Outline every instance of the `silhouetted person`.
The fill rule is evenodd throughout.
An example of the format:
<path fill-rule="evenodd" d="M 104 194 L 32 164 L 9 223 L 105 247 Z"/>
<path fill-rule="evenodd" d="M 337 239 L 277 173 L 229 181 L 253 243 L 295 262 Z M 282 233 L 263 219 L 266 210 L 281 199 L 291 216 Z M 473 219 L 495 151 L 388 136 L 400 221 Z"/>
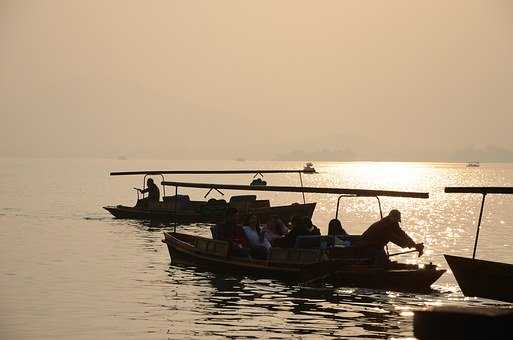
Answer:
<path fill-rule="evenodd" d="M 219 240 L 230 241 L 234 240 L 235 230 L 236 230 L 239 217 L 239 214 L 237 209 L 233 207 L 226 208 L 224 220 L 222 223 L 216 224 L 215 229 L 215 238 Z"/>
<path fill-rule="evenodd" d="M 232 254 L 238 256 L 246 256 L 248 252 L 243 249 L 249 246 L 241 226 L 238 224 L 239 218 L 239 213 L 237 209 L 233 207 L 228 207 L 225 212 L 225 218 L 223 223 L 218 224 L 214 227 L 213 234 L 214 238 L 219 240 L 228 241 L 230 244 L 230 249 Z"/>
<path fill-rule="evenodd" d="M 265 236 L 271 243 L 275 240 L 280 238 L 286 235 L 289 231 L 289 230 L 283 221 L 277 216 L 275 215 L 271 215 L 267 224 L 263 227 L 263 231 L 265 235 Z"/>
<path fill-rule="evenodd" d="M 319 229 L 312 224 L 310 219 L 304 216 L 294 216 L 291 220 L 291 229 L 289 233 L 283 237 L 275 240 L 273 246 L 285 248 L 292 248 L 295 246 L 296 240 L 298 236 L 307 236 L 320 235 Z"/>
<path fill-rule="evenodd" d="M 307 234 L 304 236 L 320 236 L 321 234 L 320 229 L 316 226 L 313 223 L 311 219 L 311 218 L 305 216 L 304 218 L 304 222 L 306 229 Z"/>
<path fill-rule="evenodd" d="M 332 219 L 329 223 L 328 228 L 328 235 L 339 235 L 344 236 L 348 235 L 346 231 L 343 228 L 340 220 L 336 219 Z"/>
<path fill-rule="evenodd" d="M 147 181 L 147 186 L 145 189 L 139 190 L 142 194 L 148 193 L 148 195 L 146 198 L 142 198 L 139 202 L 143 207 L 148 208 L 153 203 L 159 202 L 160 196 L 160 192 L 158 187 L 154 182 L 152 178 L 148 178 Z"/>
<path fill-rule="evenodd" d="M 415 248 L 419 253 L 420 257 L 423 253 L 424 246 L 423 243 L 415 243 L 400 227 L 399 223 L 401 220 L 401 215 L 399 211 L 394 209 L 390 211 L 389 215 L 371 225 L 362 235 L 362 240 L 361 244 L 367 247 L 374 248 L 378 261 L 382 260 L 386 262 L 388 261 L 384 249 L 388 242 L 391 242 L 403 248 Z"/>
<path fill-rule="evenodd" d="M 250 213 L 246 218 L 242 228 L 246 239 L 250 248 L 250 254 L 255 258 L 262 259 L 266 259 L 270 252 L 271 248 L 271 244 L 267 238 L 265 238 L 264 233 L 261 229 L 260 223 L 260 219 L 254 214 Z"/>

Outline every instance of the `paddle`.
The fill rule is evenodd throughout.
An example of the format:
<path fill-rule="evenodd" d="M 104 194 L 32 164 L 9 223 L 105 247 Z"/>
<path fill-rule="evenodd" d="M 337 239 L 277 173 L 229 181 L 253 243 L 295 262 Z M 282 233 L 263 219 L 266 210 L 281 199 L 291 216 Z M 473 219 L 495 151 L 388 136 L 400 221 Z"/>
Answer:
<path fill-rule="evenodd" d="M 406 254 L 411 253 L 419 251 L 415 249 L 411 250 L 410 250 L 402 252 L 391 254 L 388 255 L 388 257 L 390 257 Z"/>

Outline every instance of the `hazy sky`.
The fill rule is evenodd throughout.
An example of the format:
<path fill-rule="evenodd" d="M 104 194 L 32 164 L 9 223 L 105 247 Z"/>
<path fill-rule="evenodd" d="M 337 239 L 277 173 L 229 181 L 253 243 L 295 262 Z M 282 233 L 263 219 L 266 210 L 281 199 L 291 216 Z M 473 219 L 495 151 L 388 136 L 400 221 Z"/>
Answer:
<path fill-rule="evenodd" d="M 509 0 L 457 1 L 168 1 L 0 1 L 0 111 L 2 122 L 1 156 L 109 156 L 180 158 L 231 158 L 238 157 L 272 159 L 284 157 L 410 160 L 506 159 L 513 160 L 513 22 L 513 2 Z"/>

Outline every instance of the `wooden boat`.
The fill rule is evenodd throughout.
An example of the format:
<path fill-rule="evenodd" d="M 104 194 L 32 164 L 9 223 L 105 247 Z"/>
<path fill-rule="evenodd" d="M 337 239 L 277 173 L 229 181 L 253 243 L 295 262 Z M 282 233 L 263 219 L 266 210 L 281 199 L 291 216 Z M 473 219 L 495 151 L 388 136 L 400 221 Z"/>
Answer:
<path fill-rule="evenodd" d="M 466 166 L 469 167 L 480 167 L 480 162 L 478 161 L 471 161 L 473 162 L 468 162 Z"/>
<path fill-rule="evenodd" d="M 311 218 L 315 209 L 316 203 L 308 203 L 304 204 L 294 203 L 289 205 L 279 206 L 270 206 L 269 200 L 256 200 L 256 195 L 232 196 L 229 202 L 222 200 L 196 201 L 189 200 L 188 196 L 181 195 L 179 196 L 169 196 L 163 197 L 164 201 L 149 207 L 143 207 L 139 204 L 133 207 L 120 205 L 114 206 L 105 206 L 104 209 L 108 211 L 117 218 L 126 219 L 158 220 L 165 221 L 171 221 L 183 223 L 215 223 L 220 221 L 224 216 L 224 212 L 229 206 L 236 207 L 240 212 L 241 219 L 249 213 L 253 213 L 261 217 L 265 217 L 275 215 L 287 222 L 295 215 L 303 215 Z"/>
<path fill-rule="evenodd" d="M 190 264 L 213 271 L 233 272 L 281 279 L 298 283 L 305 283 L 322 280 L 337 286 L 378 288 L 383 289 L 413 291 L 428 291 L 430 287 L 446 270 L 437 269 L 435 265 L 420 266 L 392 262 L 385 266 L 376 265 L 366 249 L 361 247 L 338 247 L 335 242 L 328 241 L 335 236 L 322 236 L 315 242 L 303 243 L 296 241 L 296 248 L 288 249 L 273 247 L 267 259 L 263 260 L 232 255 L 229 242 L 180 233 L 174 232 L 165 232 L 163 242 L 167 244 L 171 259 L 174 264 Z M 428 193 L 342 189 L 337 188 L 289 187 L 268 187 L 257 187 L 262 191 L 309 192 L 339 194 L 339 202 L 341 197 L 372 197 L 385 196 L 427 198 Z M 203 184 L 204 188 L 234 189 L 243 190 L 242 186 L 217 184 L 219 185 Z M 199 187 L 198 183 L 163 182 L 167 185 L 174 185 Z M 336 215 L 338 217 L 338 201 Z"/>
<path fill-rule="evenodd" d="M 303 215 L 311 218 L 317 203 L 306 203 L 303 194 L 303 203 L 294 203 L 289 205 L 271 206 L 269 200 L 258 200 L 256 195 L 246 195 L 232 196 L 228 202 L 223 199 L 215 199 L 195 201 L 190 199 L 188 195 L 178 195 L 179 186 L 175 186 L 175 195 L 166 196 L 165 191 L 167 185 L 163 184 L 162 189 L 163 194 L 162 201 L 143 204 L 137 191 L 137 202 L 135 206 L 115 205 L 103 207 L 117 218 L 171 221 L 183 223 L 215 223 L 223 218 L 225 210 L 230 206 L 238 209 L 242 218 L 249 213 L 254 213 L 261 217 L 276 215 L 286 222 L 296 215 Z M 161 176 L 163 183 L 165 182 L 164 174 L 254 174 L 253 178 L 270 173 L 298 173 L 302 184 L 301 170 L 237 170 L 177 171 L 161 170 L 163 171 L 144 171 L 112 172 L 110 176 L 143 175 L 143 189 L 148 176 Z M 250 187 L 263 186 L 267 183 L 259 178 L 255 178 L 251 183 Z M 209 187 L 205 199 L 212 190 L 222 193 L 214 185 Z"/>
<path fill-rule="evenodd" d="M 293 283 L 307 283 L 321 279 L 335 286 L 376 288 L 400 291 L 409 291 L 422 292 L 429 291 L 431 285 L 446 271 L 437 269 L 434 265 L 421 268 L 417 266 L 392 262 L 388 267 L 382 267 L 371 264 L 371 258 L 356 256 L 357 252 L 349 248 L 344 256 L 335 256 L 330 250 L 293 248 L 289 249 L 279 248 L 272 248 L 269 258 L 265 260 L 230 255 L 230 247 L 228 242 L 174 232 L 164 232 L 164 238 L 163 242 L 167 244 L 172 263 L 180 265 L 185 264 L 192 265 L 215 272 L 228 272 L 261 277 L 270 277 Z"/>
<path fill-rule="evenodd" d="M 480 228 L 486 195 L 491 194 L 513 194 L 513 187 L 449 187 L 445 188 L 445 193 L 477 193 L 482 194 L 482 199 L 472 258 L 463 257 L 448 255 L 444 256 L 456 279 L 460 288 L 465 296 L 473 296 L 509 302 L 513 302 L 513 264 L 480 260 L 476 259 L 476 253 Z"/>

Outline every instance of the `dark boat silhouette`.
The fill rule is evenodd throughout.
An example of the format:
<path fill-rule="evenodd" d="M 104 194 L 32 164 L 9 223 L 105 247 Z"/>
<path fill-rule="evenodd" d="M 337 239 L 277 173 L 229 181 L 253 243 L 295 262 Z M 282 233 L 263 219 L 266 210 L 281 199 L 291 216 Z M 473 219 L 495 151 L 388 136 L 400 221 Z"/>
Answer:
<path fill-rule="evenodd" d="M 478 193 L 483 195 L 482 199 L 472 258 L 449 255 L 444 256 L 456 279 L 464 295 L 498 300 L 513 303 L 513 264 L 475 259 L 480 228 L 486 195 L 491 194 L 513 194 L 513 187 L 448 187 L 444 189 L 446 193 Z"/>
<path fill-rule="evenodd" d="M 192 264 L 201 269 L 276 278 L 296 283 L 310 283 L 316 281 L 323 281 L 336 286 L 361 287 L 406 291 L 429 291 L 431 285 L 446 271 L 438 269 L 432 264 L 422 267 L 415 265 L 392 262 L 386 265 L 376 265 L 364 246 L 335 246 L 334 236 L 306 236 L 305 242 L 296 240 L 296 248 L 272 248 L 268 258 L 264 260 L 231 255 L 229 242 L 175 232 L 164 232 L 164 242 L 167 246 L 173 264 Z M 377 197 L 382 196 L 428 198 L 428 193 L 329 188 L 264 186 L 253 188 L 246 186 L 223 184 L 163 182 L 164 185 L 210 188 L 283 192 L 327 193 L 339 195 L 339 202 L 342 197 Z M 337 203 L 336 217 L 338 217 L 339 203 Z M 349 236 L 352 240 L 360 236 Z"/>
<path fill-rule="evenodd" d="M 137 190 L 137 203 L 133 206 L 118 205 L 114 206 L 105 206 L 104 208 L 117 218 L 126 219 L 158 220 L 185 223 L 215 223 L 223 218 L 225 210 L 230 206 L 238 208 L 242 218 L 250 212 L 262 217 L 273 215 L 278 216 L 286 222 L 296 215 L 303 215 L 311 218 L 315 209 L 316 203 L 307 203 L 303 193 L 303 203 L 293 203 L 288 205 L 272 206 L 269 200 L 258 200 L 256 195 L 244 195 L 232 196 L 229 201 L 223 199 L 191 200 L 188 195 L 178 195 L 178 188 L 184 185 L 175 186 L 175 195 L 166 196 L 165 192 L 166 185 L 162 185 L 163 194 L 162 201 L 143 204 Z M 252 187 L 268 184 L 260 178 L 254 178 L 263 174 L 292 173 L 298 173 L 302 185 L 302 176 L 303 170 L 230 170 L 166 171 L 144 171 L 112 172 L 110 176 L 143 175 L 143 188 L 148 176 L 161 176 L 163 183 L 165 182 L 164 174 L 254 174 L 252 183 Z M 214 190 L 224 195 L 216 186 L 209 186 L 205 198 Z M 195 187 L 190 185 L 186 187 Z"/>
<path fill-rule="evenodd" d="M 416 265 L 392 262 L 388 267 L 378 266 L 371 263 L 371 259 L 361 255 L 357 249 L 346 249 L 345 254 L 334 254 L 328 250 L 293 248 L 289 249 L 281 248 L 272 248 L 269 258 L 265 260 L 230 255 L 228 242 L 175 232 L 164 232 L 164 238 L 163 242 L 167 244 L 172 263 L 180 265 L 184 264 L 193 265 L 201 269 L 216 272 L 228 272 L 238 274 L 244 274 L 257 277 L 270 277 L 293 283 L 308 283 L 321 280 L 336 286 L 384 289 L 397 291 L 426 292 L 430 291 L 430 286 L 446 271 L 438 269 L 433 265 L 422 268 Z"/>

